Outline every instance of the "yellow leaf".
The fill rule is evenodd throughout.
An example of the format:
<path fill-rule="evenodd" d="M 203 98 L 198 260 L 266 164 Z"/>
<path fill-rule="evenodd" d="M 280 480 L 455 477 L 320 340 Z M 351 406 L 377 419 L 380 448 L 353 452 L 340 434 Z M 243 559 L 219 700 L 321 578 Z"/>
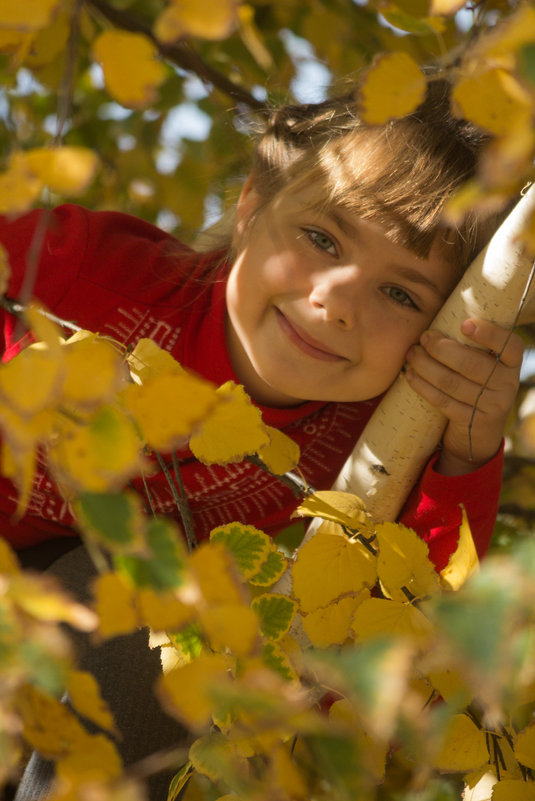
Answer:
<path fill-rule="evenodd" d="M 95 610 L 99 618 L 99 633 L 102 637 L 107 638 L 129 633 L 137 628 L 138 622 L 134 604 L 135 599 L 133 589 L 123 581 L 119 575 L 114 573 L 106 573 L 98 576 L 93 585 L 93 591 L 95 599 Z"/>
<path fill-rule="evenodd" d="M 298 552 L 292 571 L 294 596 L 298 599 L 302 612 L 309 612 L 326 605 L 344 595 L 358 593 L 365 587 L 372 587 L 376 580 L 376 559 L 359 541 L 351 540 L 343 533 L 324 534 L 321 526 L 316 533 Z"/>
<path fill-rule="evenodd" d="M 209 605 L 216 605 L 222 603 L 242 603 L 244 599 L 244 591 L 239 581 L 235 566 L 225 546 L 219 543 L 203 543 L 191 554 L 189 562 L 194 577 L 198 583 L 204 600 Z"/>
<path fill-rule="evenodd" d="M 533 109 L 532 97 L 516 78 L 504 69 L 496 68 L 476 75 L 463 78 L 455 85 L 452 94 L 452 107 L 454 113 L 475 123 L 479 126 L 499 136 L 505 135 L 514 127 L 529 126 Z"/>
<path fill-rule="evenodd" d="M 0 244 L 0 295 L 4 295 L 7 291 L 9 283 L 11 272 L 9 264 L 9 258 L 8 253 L 4 247 Z"/>
<path fill-rule="evenodd" d="M 49 463 L 64 494 L 82 491 L 98 492 L 121 488 L 128 478 L 139 473 L 144 463 L 139 450 L 139 441 L 137 433 L 131 421 L 118 409 L 112 406 L 102 406 L 89 419 L 86 424 L 65 418 L 61 420 L 58 439 L 49 453 Z"/>
<path fill-rule="evenodd" d="M 104 781 L 118 778 L 122 772 L 122 761 L 113 742 L 103 734 L 87 735 L 82 745 L 74 749 L 66 756 L 59 760 L 56 765 L 56 776 L 68 785 L 80 786 L 86 783 Z"/>
<path fill-rule="evenodd" d="M 33 686 L 25 685 L 18 691 L 15 701 L 16 707 L 22 716 L 24 728 L 24 737 L 32 747 L 36 749 L 46 758 L 57 758 L 66 755 L 87 738 L 85 730 L 75 714 L 63 703 L 49 694 Z"/>
<path fill-rule="evenodd" d="M 465 510 L 463 509 L 461 526 L 457 546 L 455 551 L 450 557 L 448 564 L 440 573 L 440 580 L 443 587 L 450 590 L 457 590 L 466 582 L 469 577 L 479 569 L 479 562 L 477 554 Z"/>
<path fill-rule="evenodd" d="M 200 611 L 199 616 L 200 622 L 209 639 L 212 650 L 221 651 L 229 649 L 231 653 L 238 657 L 245 657 L 252 653 L 259 640 L 259 633 L 258 618 L 250 608 L 240 604 L 220 604 L 215 607 L 210 607 Z"/>
<path fill-rule="evenodd" d="M 502 779 L 494 784 L 492 788 L 492 801 L 535 801 L 535 784 L 533 781 L 517 779 Z"/>
<path fill-rule="evenodd" d="M 35 30 L 47 26 L 52 20 L 54 14 L 60 4 L 61 0 L 26 0 L 22 3 L 18 3 L 11 0 L 0 0 L 0 26 L 8 28 L 14 28 L 20 30 Z"/>
<path fill-rule="evenodd" d="M 144 108 L 156 99 L 156 90 L 165 78 L 165 68 L 158 59 L 157 50 L 150 40 L 142 34 L 113 30 L 107 30 L 98 37 L 93 44 L 93 53 L 96 60 L 101 64 L 107 89 L 114 98 L 122 105 L 131 108 Z"/>
<path fill-rule="evenodd" d="M 127 409 L 132 415 L 149 445 L 157 450 L 170 451 L 182 445 L 195 426 L 202 421 L 218 401 L 215 388 L 211 383 L 185 371 L 181 373 L 158 375 L 149 380 L 142 386 L 132 384 L 122 393 L 121 397 Z"/>
<path fill-rule="evenodd" d="M 90 407 L 96 404 L 108 402 L 113 398 L 123 378 L 121 356 L 112 344 L 94 334 L 80 338 L 72 338 L 64 345 L 65 369 L 65 376 L 62 387 L 62 395 L 65 402 L 75 406 Z"/>
<path fill-rule="evenodd" d="M 87 148 L 71 146 L 63 146 L 54 148 L 36 148 L 19 155 L 26 161 L 30 170 L 40 181 L 54 192 L 64 195 L 78 195 L 84 192 L 93 178 L 99 163 L 97 155 Z"/>
<path fill-rule="evenodd" d="M 383 636 L 409 637 L 413 640 L 426 639 L 432 632 L 432 626 L 428 619 L 412 604 L 388 599 L 370 598 L 359 605 L 354 616 L 352 627 L 356 641 L 364 641 Z"/>
<path fill-rule="evenodd" d="M 351 633 L 350 625 L 355 611 L 359 604 L 371 596 L 369 590 L 365 589 L 355 596 L 343 598 L 316 610 L 303 617 L 303 627 L 313 646 L 320 648 L 326 648 L 332 645 L 344 643 Z"/>
<path fill-rule="evenodd" d="M 272 541 L 266 534 L 255 527 L 235 522 L 214 528 L 210 534 L 210 542 L 221 542 L 230 552 L 239 570 L 243 580 L 248 580 L 258 572 L 272 548 Z"/>
<path fill-rule="evenodd" d="M 434 15 L 452 15 L 465 5 L 465 0 L 431 0 L 430 13 Z"/>
<path fill-rule="evenodd" d="M 42 182 L 31 171 L 23 154 L 15 153 L 9 158 L 7 170 L 0 174 L 0 213 L 5 214 L 11 213 L 15 214 L 25 212 L 37 200 L 43 188 Z"/>
<path fill-rule="evenodd" d="M 352 530 L 356 530 L 371 534 L 374 530 L 372 526 L 370 517 L 365 510 L 365 506 L 361 499 L 354 494 L 337 491 L 317 491 L 307 497 L 297 508 L 293 516 L 305 516 L 316 517 L 335 522 Z"/>
<path fill-rule="evenodd" d="M 51 23 L 40 29 L 34 34 L 28 54 L 24 60 L 25 65 L 33 69 L 39 69 L 44 66 L 51 64 L 66 50 L 70 29 L 70 10 L 63 3 L 63 8 L 60 8 L 53 18 Z"/>
<path fill-rule="evenodd" d="M 0 574 L 8 575 L 12 575 L 20 572 L 20 566 L 14 550 L 10 546 L 5 539 L 0 538 Z"/>
<path fill-rule="evenodd" d="M 439 580 L 433 565 L 428 557 L 428 548 L 425 542 L 413 531 L 399 524 L 387 522 L 376 526 L 376 533 L 379 549 L 377 560 L 377 570 L 383 591 L 388 597 L 401 601 L 407 601 L 407 596 L 401 588 L 406 588 L 413 597 L 420 598 L 438 593 L 439 589 Z"/>
<path fill-rule="evenodd" d="M 467 715 L 463 714 L 453 715 L 447 729 L 441 749 L 433 761 L 434 767 L 441 771 L 464 772 L 477 769 L 487 762 L 489 758 L 485 732 L 477 727 Z"/>
<path fill-rule="evenodd" d="M 471 699 L 471 693 L 459 672 L 451 668 L 444 668 L 441 670 L 437 670 L 428 674 L 428 680 L 432 686 L 444 700 L 448 704 L 457 706 L 457 708 L 467 706 Z"/>
<path fill-rule="evenodd" d="M 531 769 L 535 769 L 535 724 L 530 725 L 518 733 L 514 747 L 514 752 L 515 756 L 520 763 L 526 767 Z"/>
<path fill-rule="evenodd" d="M 131 353 L 127 357 L 127 361 L 129 365 L 132 378 L 138 383 L 143 384 L 148 380 L 159 375 L 176 374 L 184 373 L 184 368 L 174 358 L 169 352 L 161 348 L 152 340 L 148 338 L 142 338 L 138 342 Z"/>
<path fill-rule="evenodd" d="M 95 723 L 101 728 L 112 733 L 116 731 L 113 716 L 106 701 L 102 697 L 97 682 L 93 675 L 84 671 L 74 670 L 69 672 L 67 683 L 67 689 L 69 696 L 69 701 L 79 714 Z"/>
<path fill-rule="evenodd" d="M 384 779 L 387 752 L 390 746 L 387 741 L 382 741 L 376 736 L 372 736 L 363 728 L 354 706 L 346 699 L 341 699 L 334 702 L 329 710 L 329 719 L 338 724 L 345 724 L 357 742 L 359 756 L 363 761 L 366 768 L 379 782 Z"/>
<path fill-rule="evenodd" d="M 55 359 L 62 360 L 61 346 L 64 342 L 61 329 L 55 322 L 47 317 L 47 310 L 43 307 L 35 303 L 31 303 L 24 311 L 24 319 L 26 324 L 31 330 L 36 340 L 34 344 L 30 346 L 32 349 L 45 350 Z"/>
<path fill-rule="evenodd" d="M 183 721 L 189 726 L 196 729 L 206 727 L 210 722 L 213 704 L 210 696 L 211 688 L 215 685 L 229 682 L 228 664 L 227 659 L 221 654 L 201 655 L 192 662 L 180 666 L 160 678 L 156 686 L 158 697 L 169 713 Z"/>
<path fill-rule="evenodd" d="M 96 628 L 97 620 L 93 612 L 89 609 L 76 601 L 50 576 L 21 572 L 12 577 L 9 588 L 9 595 L 16 604 L 28 614 L 40 620 L 55 622 L 64 622 L 84 631 L 91 631 Z"/>
<path fill-rule="evenodd" d="M 156 37 L 164 42 L 172 42 L 183 36 L 189 36 L 212 40 L 218 40 L 223 39 L 230 35 L 237 22 L 237 0 L 171 0 L 170 5 L 159 17 L 156 21 L 154 29 Z"/>
<path fill-rule="evenodd" d="M 264 445 L 269 443 L 269 436 L 263 423 L 259 409 L 255 407 L 241 385 L 236 385 L 232 382 L 228 382 L 217 389 L 217 396 L 221 401 L 210 415 L 201 424 L 198 431 L 190 438 L 190 447 L 197 459 L 206 464 L 223 464 L 242 461 L 245 455 L 252 454 Z"/>
<path fill-rule="evenodd" d="M 0 396 L 3 402 L 19 414 L 27 416 L 33 416 L 48 406 L 53 405 L 59 398 L 59 389 L 62 376 L 62 364 L 46 348 L 38 349 L 31 347 L 22 351 L 5 365 L 0 366 Z"/>
<path fill-rule="evenodd" d="M 149 626 L 155 631 L 173 631 L 181 628 L 196 616 L 196 611 L 194 606 L 186 604 L 178 599 L 172 592 L 158 592 L 152 588 L 138 588 L 136 601 L 139 612 L 140 624 Z"/>
<path fill-rule="evenodd" d="M 297 466 L 300 456 L 300 450 L 298 445 L 289 437 L 279 430 L 267 425 L 266 430 L 269 437 L 269 442 L 265 445 L 260 447 L 257 452 L 260 459 L 264 462 L 271 472 L 277 475 L 281 475 L 292 470 Z"/>
<path fill-rule="evenodd" d="M 273 778 L 269 785 L 276 787 L 281 787 L 286 797 L 294 799 L 305 799 L 309 797 L 307 785 L 304 776 L 291 756 L 287 747 L 281 743 L 270 755 L 271 768 L 270 772 Z"/>
<path fill-rule="evenodd" d="M 425 78 L 420 68 L 407 53 L 401 52 L 382 54 L 376 57 L 361 83 L 358 94 L 358 101 L 363 120 L 369 124 L 384 124 L 390 119 L 401 117 L 410 113 L 424 100 L 426 88 Z"/>

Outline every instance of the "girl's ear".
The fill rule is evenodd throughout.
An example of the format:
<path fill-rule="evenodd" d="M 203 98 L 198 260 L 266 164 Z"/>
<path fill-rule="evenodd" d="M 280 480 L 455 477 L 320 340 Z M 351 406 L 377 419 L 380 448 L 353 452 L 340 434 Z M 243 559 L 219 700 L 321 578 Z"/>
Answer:
<path fill-rule="evenodd" d="M 260 201 L 260 197 L 255 188 L 253 178 L 249 174 L 243 186 L 236 206 L 235 223 L 233 243 L 235 245 L 240 242 L 247 227 L 253 215 L 258 208 Z"/>

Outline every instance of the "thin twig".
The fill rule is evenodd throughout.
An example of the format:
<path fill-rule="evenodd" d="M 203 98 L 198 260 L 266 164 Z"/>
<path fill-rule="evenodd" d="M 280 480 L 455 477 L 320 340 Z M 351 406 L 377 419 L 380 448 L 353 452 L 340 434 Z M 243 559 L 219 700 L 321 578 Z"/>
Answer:
<path fill-rule="evenodd" d="M 176 452 L 172 452 L 172 458 L 173 468 L 177 485 L 182 499 L 182 515 L 188 538 L 193 543 L 193 547 L 198 546 L 191 509 L 188 500 L 181 472 L 179 461 Z"/>
<path fill-rule="evenodd" d="M 28 305 L 16 299 L 9 298 L 8 296 L 0 296 L 0 307 L 21 320 L 28 309 Z M 70 321 L 65 320 L 42 308 L 39 308 L 38 311 L 43 317 L 73 332 L 79 332 L 83 330 L 81 327 Z"/>
<path fill-rule="evenodd" d="M 485 382 L 481 387 L 474 402 L 468 427 L 469 445 L 469 460 L 473 461 L 472 438 L 472 429 L 479 402 L 500 362 L 500 358 L 504 351 L 510 339 L 517 324 L 531 287 L 535 274 L 535 261 L 533 261 L 531 268 L 515 317 L 511 325 L 506 338 L 500 350 L 496 355 L 496 360 Z"/>
<path fill-rule="evenodd" d="M 294 473 L 290 472 L 281 475 L 273 473 L 261 459 L 255 455 L 250 455 L 245 457 L 245 461 L 261 469 L 280 481 L 290 489 L 296 498 L 301 499 L 309 495 L 313 494 L 316 490 L 305 482 L 300 476 Z"/>
<path fill-rule="evenodd" d="M 62 142 L 65 125 L 71 113 L 74 81 L 78 56 L 80 32 L 80 17 L 84 0 L 76 0 L 73 6 L 70 19 L 69 32 L 69 37 L 67 42 L 65 62 L 64 70 L 58 92 L 57 125 L 53 144 L 58 145 Z"/>
<path fill-rule="evenodd" d="M 181 517 L 184 523 L 184 527 L 189 551 L 191 552 L 196 546 L 196 539 L 193 532 L 188 527 L 185 519 L 184 506 L 182 499 L 174 482 L 171 474 L 161 455 L 156 451 L 153 452 L 167 481 Z"/>

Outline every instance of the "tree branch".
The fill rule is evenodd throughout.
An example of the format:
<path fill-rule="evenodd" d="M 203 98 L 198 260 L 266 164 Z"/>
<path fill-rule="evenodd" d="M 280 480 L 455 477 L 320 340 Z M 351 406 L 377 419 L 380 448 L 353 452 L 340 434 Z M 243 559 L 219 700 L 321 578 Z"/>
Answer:
<path fill-rule="evenodd" d="M 112 7 L 104 0 L 85 0 L 86 5 L 94 9 L 117 27 L 130 32 L 141 33 L 151 40 L 160 54 L 164 59 L 189 72 L 193 72 L 204 82 L 212 85 L 233 99 L 236 103 L 243 104 L 256 111 L 264 111 L 268 108 L 265 103 L 255 98 L 249 91 L 233 82 L 209 64 L 196 52 L 191 43 L 185 38 L 170 44 L 163 43 L 158 40 L 149 26 L 124 10 Z"/>

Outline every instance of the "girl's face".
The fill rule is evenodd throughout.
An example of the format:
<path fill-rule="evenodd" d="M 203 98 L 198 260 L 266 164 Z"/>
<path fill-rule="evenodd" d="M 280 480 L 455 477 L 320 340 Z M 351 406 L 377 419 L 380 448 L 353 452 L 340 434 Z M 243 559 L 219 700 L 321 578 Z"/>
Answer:
<path fill-rule="evenodd" d="M 278 196 L 250 222 L 259 199 L 251 185 L 247 184 L 239 201 L 237 219 L 238 254 L 230 273 L 226 293 L 228 315 L 227 338 L 233 367 L 249 394 L 259 403 L 272 406 L 292 406 L 308 400 L 357 401 L 374 398 L 386 390 L 398 375 L 410 346 L 418 340 L 460 277 L 435 241 L 428 258 L 421 258 L 386 238 L 382 227 L 339 208 L 324 213 L 310 208 L 313 193 L 308 189 Z"/>

